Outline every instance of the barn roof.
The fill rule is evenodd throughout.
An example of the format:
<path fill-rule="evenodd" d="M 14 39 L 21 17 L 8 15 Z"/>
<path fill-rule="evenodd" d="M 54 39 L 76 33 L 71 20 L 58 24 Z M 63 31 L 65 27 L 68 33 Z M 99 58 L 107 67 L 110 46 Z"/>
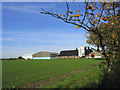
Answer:
<path fill-rule="evenodd" d="M 59 56 L 78 56 L 78 50 L 64 50 L 66 51 L 61 51 Z"/>
<path fill-rule="evenodd" d="M 38 52 L 32 55 L 34 57 L 50 57 L 52 53 L 53 54 L 57 55 L 59 54 L 55 52 L 51 52 L 41 51 L 39 52 Z"/>

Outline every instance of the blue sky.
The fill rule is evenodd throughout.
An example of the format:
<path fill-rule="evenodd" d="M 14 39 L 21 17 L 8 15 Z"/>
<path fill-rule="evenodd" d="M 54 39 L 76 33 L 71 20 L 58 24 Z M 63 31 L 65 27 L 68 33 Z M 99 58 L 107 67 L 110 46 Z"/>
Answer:
<path fill-rule="evenodd" d="M 88 44 L 86 44 L 86 39 L 85 35 L 86 33 L 82 28 L 78 29 L 75 28 L 77 27 L 70 24 L 68 24 L 59 19 L 57 19 L 51 16 L 47 15 L 40 14 L 41 8 L 44 8 L 45 10 L 49 10 L 51 9 L 56 12 L 61 13 L 61 14 L 65 12 L 66 8 L 66 4 L 62 2 L 61 3 L 49 2 L 21 2 L 17 3 L 9 2 L 3 2 L 2 5 L 2 54 L 3 52 L 2 57 L 5 58 L 12 57 L 16 57 L 21 56 L 25 54 L 32 54 L 40 51 L 44 51 L 59 52 L 62 50 L 74 49 L 77 47 L 84 46 L 88 46 Z"/>

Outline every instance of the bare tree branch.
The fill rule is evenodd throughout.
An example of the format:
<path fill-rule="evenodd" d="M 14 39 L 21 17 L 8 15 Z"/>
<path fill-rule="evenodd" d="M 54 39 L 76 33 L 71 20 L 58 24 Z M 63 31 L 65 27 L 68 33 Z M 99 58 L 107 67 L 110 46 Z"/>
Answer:
<path fill-rule="evenodd" d="M 42 11 L 45 11 L 40 13 L 44 14 L 48 14 L 52 16 L 60 19 L 67 23 L 69 23 L 83 28 L 88 31 L 89 31 L 88 26 L 87 27 L 87 28 L 82 25 L 80 25 L 76 23 L 70 21 L 69 22 L 67 18 L 63 18 L 57 14 L 54 14 L 44 10 Z M 75 21 L 74 19 L 73 21 Z M 86 25 L 85 24 L 85 26 L 86 26 Z"/>
<path fill-rule="evenodd" d="M 86 4 L 85 14 L 83 19 L 82 22 L 83 23 L 85 19 L 87 13 L 87 9 L 88 1 Z M 82 25 L 82 24 L 81 23 L 81 25 Z"/>
<path fill-rule="evenodd" d="M 67 20 L 68 19 L 69 13 L 69 5 L 66 0 L 67 8 L 67 14 L 66 12 L 67 16 Z"/>

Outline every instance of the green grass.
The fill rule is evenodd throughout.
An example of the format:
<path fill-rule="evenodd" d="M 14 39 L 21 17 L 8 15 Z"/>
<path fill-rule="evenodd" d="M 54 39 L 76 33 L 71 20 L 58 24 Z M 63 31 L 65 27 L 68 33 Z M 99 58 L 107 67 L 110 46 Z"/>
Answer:
<path fill-rule="evenodd" d="M 47 86 L 48 87 L 42 87 L 45 88 L 98 88 L 98 85 L 102 84 L 101 83 L 102 78 L 103 74 L 103 71 L 102 73 L 98 66 L 92 68 L 76 73 L 75 75 L 71 75 L 66 78 L 60 78 L 58 82 L 59 82 L 59 83 Z"/>
<path fill-rule="evenodd" d="M 57 75 L 63 74 L 69 72 L 81 69 L 92 65 L 100 62 L 100 60 L 90 59 L 63 59 L 65 60 L 61 59 L 56 59 L 58 60 L 25 60 L 27 61 L 23 60 L 6 60 L 2 61 L 2 79 L 3 77 L 2 85 L 3 83 L 3 88 L 10 88 L 22 85 L 36 81 L 47 78 L 53 77 Z M 79 74 L 77 74 L 75 75 L 79 77 Z M 67 80 L 68 82 L 70 81 L 68 80 Z M 92 74 L 94 74 L 93 72 Z M 82 75 L 81 73 L 80 75 Z M 71 77 L 72 79 L 72 76 Z"/>

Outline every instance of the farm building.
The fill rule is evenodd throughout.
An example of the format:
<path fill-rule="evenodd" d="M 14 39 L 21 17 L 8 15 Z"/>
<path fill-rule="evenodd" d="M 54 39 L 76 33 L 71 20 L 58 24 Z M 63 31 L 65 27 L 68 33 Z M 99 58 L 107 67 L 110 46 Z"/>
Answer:
<path fill-rule="evenodd" d="M 104 56 L 102 53 L 97 51 L 96 49 L 92 48 L 91 50 L 93 51 L 91 52 L 87 55 L 86 54 L 85 58 L 103 58 Z M 93 54 L 94 57 L 92 57 Z"/>
<path fill-rule="evenodd" d="M 26 54 L 21 57 L 27 60 L 30 59 L 32 59 L 32 54 Z"/>
<path fill-rule="evenodd" d="M 59 53 L 52 52 L 48 52 L 40 51 L 42 52 L 38 52 L 32 55 L 32 59 L 56 59 L 56 57 L 58 54 Z"/>
<path fill-rule="evenodd" d="M 45 51 L 38 52 L 32 55 L 32 59 L 54 59 L 69 58 L 82 58 L 80 57 L 89 58 L 93 58 L 91 55 L 92 54 L 94 54 L 94 58 L 102 58 L 104 56 L 102 54 L 93 48 L 91 49 L 88 47 L 79 47 L 74 50 L 65 50 L 60 52 L 60 54 L 53 52 L 43 52 Z"/>
<path fill-rule="evenodd" d="M 90 47 L 78 47 L 80 48 L 76 48 L 76 50 L 69 50 L 61 51 L 60 54 L 55 58 L 76 58 L 85 57 L 86 55 L 90 55 L 88 54 L 92 52 L 93 51 L 88 48 Z"/>
<path fill-rule="evenodd" d="M 75 50 L 71 50 L 61 51 L 60 54 L 55 58 L 78 58 L 78 50 L 77 49 Z"/>
<path fill-rule="evenodd" d="M 79 47 L 77 48 L 78 52 L 78 56 L 80 57 L 84 57 L 93 51 L 88 47 Z"/>

